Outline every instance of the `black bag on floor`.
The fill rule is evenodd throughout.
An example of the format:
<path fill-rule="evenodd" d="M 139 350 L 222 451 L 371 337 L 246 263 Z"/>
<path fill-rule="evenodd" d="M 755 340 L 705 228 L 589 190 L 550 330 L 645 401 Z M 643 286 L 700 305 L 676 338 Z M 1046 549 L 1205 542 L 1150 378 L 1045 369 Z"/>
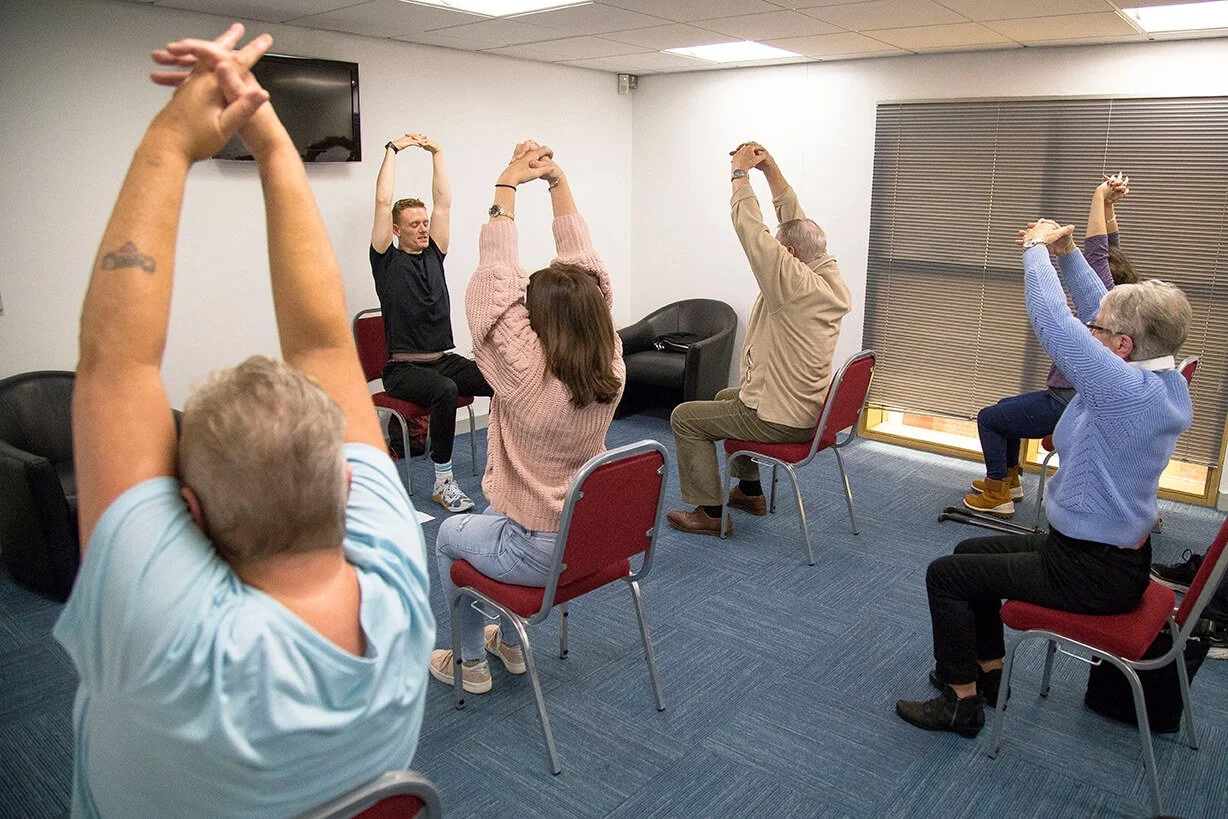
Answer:
<path fill-rule="evenodd" d="M 1173 733 L 1180 729 L 1183 706 L 1177 669 L 1174 662 L 1156 670 L 1137 672 L 1142 685 L 1149 724 L 1152 731 L 1158 733 Z M 1107 718 L 1137 726 L 1133 697 L 1130 685 L 1123 673 L 1107 662 L 1090 667 L 1084 702 L 1089 708 Z M 1184 661 L 1191 682 L 1207 656 L 1211 640 L 1197 628 L 1187 640 L 1184 649 Z M 1161 656 L 1172 647 L 1172 638 L 1166 627 L 1143 655 L 1143 660 Z"/>

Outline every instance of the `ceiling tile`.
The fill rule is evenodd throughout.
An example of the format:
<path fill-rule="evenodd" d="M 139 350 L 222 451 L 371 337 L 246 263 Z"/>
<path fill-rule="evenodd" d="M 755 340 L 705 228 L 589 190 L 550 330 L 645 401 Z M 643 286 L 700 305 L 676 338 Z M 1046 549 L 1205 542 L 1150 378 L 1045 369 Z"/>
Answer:
<path fill-rule="evenodd" d="M 1011 39 L 1024 43 L 1047 41 L 1074 40 L 1095 37 L 1132 36 L 1138 33 L 1136 29 L 1115 13 L 1104 13 L 1082 14 L 1041 17 L 1013 20 L 985 21 L 984 25 Z"/>
<path fill-rule="evenodd" d="M 645 13 L 680 22 L 686 22 L 745 14 L 762 13 L 780 10 L 780 5 L 760 0 L 600 0 L 602 5 L 608 5 Z"/>
<path fill-rule="evenodd" d="M 670 25 L 603 34 L 605 38 L 653 49 L 679 48 L 734 41 L 738 38 L 709 31 L 692 26 L 679 24 Z"/>
<path fill-rule="evenodd" d="M 836 34 L 776 39 L 766 42 L 770 45 L 808 56 L 825 58 L 855 54 L 879 54 L 898 53 L 902 50 L 889 44 L 855 33 Z"/>
<path fill-rule="evenodd" d="M 710 64 L 694 59 L 658 52 L 649 52 L 640 54 L 605 58 L 570 61 L 566 63 L 573 66 L 628 73 L 647 73 L 671 70 L 699 70 Z"/>
<path fill-rule="evenodd" d="M 564 34 L 577 36 L 603 33 L 662 25 L 672 22 L 660 16 L 653 16 L 602 4 L 591 4 L 522 15 L 512 18 L 518 21 L 550 28 Z"/>
<path fill-rule="evenodd" d="M 936 49 L 946 49 L 977 45 L 1013 43 L 1013 41 L 996 32 L 975 23 L 955 24 L 876 30 L 873 34 L 874 38 L 901 48 L 917 51 Z"/>
<path fill-rule="evenodd" d="M 804 9 L 806 14 L 853 31 L 865 31 L 877 29 L 894 28 L 967 22 L 966 18 L 930 0 L 869 0 L 871 1 Z"/>
<path fill-rule="evenodd" d="M 616 56 L 644 52 L 641 47 L 594 37 L 573 37 L 531 44 L 510 46 L 487 50 L 486 53 L 550 62 Z"/>
<path fill-rule="evenodd" d="M 1056 40 L 1028 40 L 1022 44 L 1028 47 L 1036 47 L 1059 46 L 1063 47 L 1083 45 L 1118 44 L 1136 42 L 1147 42 L 1152 39 L 1149 35 L 1135 34 L 1122 36 L 1065 38 Z"/>
<path fill-rule="evenodd" d="M 419 32 L 396 35 L 390 39 L 461 50 L 477 51 L 501 46 L 499 42 L 481 40 L 471 35 L 463 36 L 457 36 L 444 33 L 449 29 L 443 29 L 437 32 Z"/>
<path fill-rule="evenodd" d="M 759 41 L 776 38 L 825 34 L 841 32 L 839 27 L 794 11 L 781 10 L 773 12 L 715 19 L 703 21 L 699 24 L 704 28 L 741 39 Z"/>
<path fill-rule="evenodd" d="M 282 22 L 308 15 L 330 11 L 344 6 L 353 4 L 354 0 L 158 0 L 157 6 L 187 10 L 243 20 L 256 20 L 268 22 Z"/>
<path fill-rule="evenodd" d="M 489 19 L 479 22 L 433 29 L 429 30 L 433 33 L 462 38 L 469 38 L 482 41 L 494 46 L 504 46 L 557 38 L 560 34 L 555 30 L 528 24 L 512 19 Z"/>
<path fill-rule="evenodd" d="M 1106 0 L 1029 0 L 1023 3 L 1016 0 L 939 0 L 943 5 L 973 21 L 998 20 L 1069 14 L 1103 12 L 1112 10 Z"/>
<path fill-rule="evenodd" d="M 324 13 L 293 19 L 293 24 L 308 27 L 378 37 L 396 37 L 403 34 L 425 31 L 446 26 L 469 23 L 481 19 L 472 15 L 393 0 L 370 0 L 370 1 Z"/>

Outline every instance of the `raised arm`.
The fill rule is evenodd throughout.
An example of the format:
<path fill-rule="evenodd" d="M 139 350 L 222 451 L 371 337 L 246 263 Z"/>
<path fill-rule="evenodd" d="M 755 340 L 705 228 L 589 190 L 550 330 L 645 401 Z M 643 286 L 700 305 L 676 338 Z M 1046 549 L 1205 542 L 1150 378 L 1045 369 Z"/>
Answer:
<path fill-rule="evenodd" d="M 450 240 L 450 213 L 452 205 L 452 193 L 442 150 L 438 143 L 430 139 L 424 134 L 417 133 L 408 135 L 415 141 L 410 143 L 429 152 L 432 158 L 432 208 L 430 216 L 429 234 L 443 253 L 447 253 Z"/>
<path fill-rule="evenodd" d="M 219 84 L 224 80 L 237 81 L 237 68 L 232 65 L 219 74 L 202 66 L 185 75 L 176 71 L 178 89 L 152 122 L 136 151 L 99 248 L 81 314 L 78 363 L 73 400 L 74 461 L 78 495 L 80 543 L 83 553 L 101 513 L 123 492 L 148 478 L 175 475 L 176 432 L 160 372 L 167 331 L 177 230 L 186 179 L 191 164 L 216 152 L 268 96 L 259 86 L 241 88 L 228 104 Z M 250 43 L 236 58 L 248 67 L 264 53 L 270 41 L 263 36 Z M 228 53 L 244 32 L 236 23 L 216 41 Z M 154 72 L 153 79 L 162 83 L 167 72 Z"/>
<path fill-rule="evenodd" d="M 413 137 L 407 134 L 386 144 L 384 155 L 377 178 L 374 215 L 371 237 L 371 245 L 379 253 L 385 252 L 392 243 L 393 233 L 392 206 L 395 187 L 395 175 L 396 153 L 414 143 Z"/>
<path fill-rule="evenodd" d="M 340 405 L 347 419 L 346 440 L 383 448 L 383 437 L 357 357 L 346 314 L 344 292 L 338 264 L 298 153 L 271 104 L 263 104 L 238 132 L 256 158 L 264 193 L 270 273 L 276 319 L 283 358 L 318 384 Z M 211 44 L 193 47 L 197 57 L 223 68 L 231 57 Z M 244 80 L 254 85 L 256 81 L 247 73 Z"/>
<path fill-rule="evenodd" d="M 340 270 L 299 155 L 271 105 L 266 103 L 239 132 L 257 160 L 264 194 L 270 273 L 278 332 L 284 360 L 316 382 L 340 405 L 347 419 L 345 440 L 384 448 L 383 436 L 358 359 L 348 320 Z"/>

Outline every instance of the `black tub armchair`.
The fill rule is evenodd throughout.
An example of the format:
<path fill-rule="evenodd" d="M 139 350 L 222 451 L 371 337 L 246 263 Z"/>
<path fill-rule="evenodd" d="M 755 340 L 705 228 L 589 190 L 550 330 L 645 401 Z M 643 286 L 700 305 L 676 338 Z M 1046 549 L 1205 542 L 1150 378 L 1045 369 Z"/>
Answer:
<path fill-rule="evenodd" d="M 12 577 L 29 588 L 61 601 L 68 598 L 79 567 L 77 500 L 72 456 L 71 403 L 74 373 L 59 371 L 43 371 L 20 374 L 0 380 L 0 556 Z"/>
<path fill-rule="evenodd" d="M 619 408 L 619 415 L 624 415 L 646 406 L 675 405 L 683 401 L 711 400 L 719 390 L 727 386 L 737 326 L 737 315 L 731 306 L 721 301 L 706 299 L 692 299 L 673 303 L 658 309 L 636 323 L 618 330 L 623 344 L 627 375 L 627 385 L 624 399 Z M 685 353 L 656 349 L 653 345 L 659 337 L 676 333 L 690 333 L 700 339 L 691 343 Z"/>

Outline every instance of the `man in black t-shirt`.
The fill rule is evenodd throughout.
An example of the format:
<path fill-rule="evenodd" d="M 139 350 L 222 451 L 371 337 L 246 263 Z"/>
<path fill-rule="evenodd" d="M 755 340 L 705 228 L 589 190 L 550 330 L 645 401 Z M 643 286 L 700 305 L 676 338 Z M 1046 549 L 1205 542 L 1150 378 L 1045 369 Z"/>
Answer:
<path fill-rule="evenodd" d="M 492 391 L 473 360 L 448 352 L 454 347 L 449 294 L 443 265 L 449 242 L 451 192 L 440 146 L 421 133 L 412 133 L 388 143 L 377 180 L 375 212 L 371 238 L 370 261 L 385 324 L 386 340 L 390 358 L 382 373 L 384 389 L 393 397 L 430 407 L 431 460 L 436 464 L 433 499 L 451 513 L 472 510 L 473 504 L 454 480 L 451 461 L 458 395 L 492 396 Z M 425 204 L 419 199 L 402 199 L 393 204 L 396 153 L 412 145 L 430 152 L 433 164 L 432 193 L 433 212 L 428 216 Z"/>

